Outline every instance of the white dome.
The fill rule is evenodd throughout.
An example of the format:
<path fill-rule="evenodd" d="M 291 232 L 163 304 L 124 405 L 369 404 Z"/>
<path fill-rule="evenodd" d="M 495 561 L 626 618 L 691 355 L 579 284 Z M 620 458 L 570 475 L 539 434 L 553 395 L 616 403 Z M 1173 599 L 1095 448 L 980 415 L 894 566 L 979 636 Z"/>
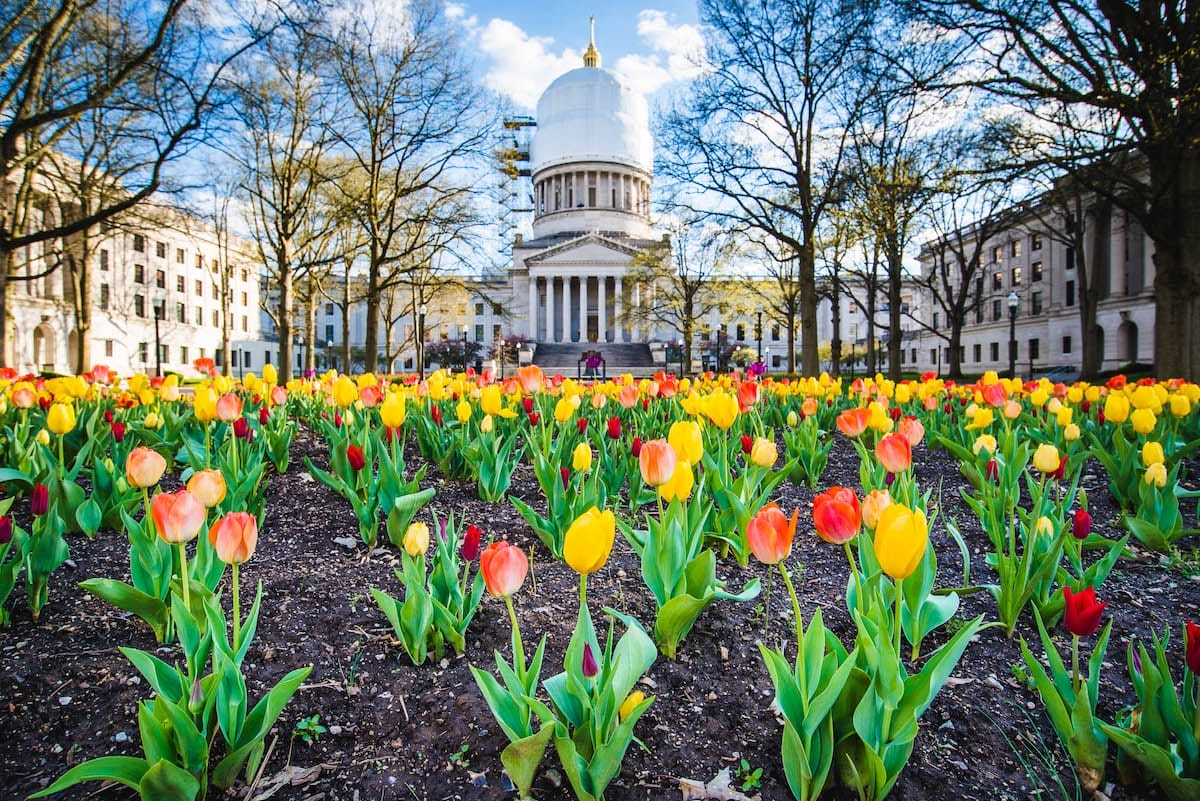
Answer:
<path fill-rule="evenodd" d="M 531 169 L 534 174 L 545 168 L 568 163 L 590 161 L 618 163 L 651 172 L 653 163 L 653 145 L 649 127 L 647 103 L 642 95 L 625 85 L 613 74 L 599 67 L 581 67 L 558 77 L 543 93 L 537 105 L 537 127 L 531 143 Z"/>

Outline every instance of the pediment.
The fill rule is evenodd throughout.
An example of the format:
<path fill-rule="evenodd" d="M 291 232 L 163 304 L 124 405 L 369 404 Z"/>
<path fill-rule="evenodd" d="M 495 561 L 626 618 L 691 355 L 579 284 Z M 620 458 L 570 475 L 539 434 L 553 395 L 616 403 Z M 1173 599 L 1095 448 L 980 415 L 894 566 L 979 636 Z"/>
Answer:
<path fill-rule="evenodd" d="M 587 234 L 548 248 L 524 259 L 528 265 L 546 266 L 553 265 L 610 263 L 619 264 L 626 264 L 641 252 L 640 248 L 597 234 Z"/>

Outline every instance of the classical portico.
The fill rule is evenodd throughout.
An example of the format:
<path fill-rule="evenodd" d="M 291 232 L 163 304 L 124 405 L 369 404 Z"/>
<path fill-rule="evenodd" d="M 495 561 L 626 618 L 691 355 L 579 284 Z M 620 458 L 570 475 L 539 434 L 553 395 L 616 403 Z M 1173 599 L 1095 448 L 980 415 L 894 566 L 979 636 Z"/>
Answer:
<path fill-rule="evenodd" d="M 641 300 L 637 286 L 627 276 L 633 260 L 655 241 L 649 218 L 652 181 L 652 145 L 645 99 L 602 66 L 593 38 L 584 55 L 584 66 L 568 72 L 553 81 L 539 100 L 530 154 L 534 214 L 532 239 L 514 241 L 512 276 L 517 302 L 524 305 L 527 337 L 540 343 L 644 343 L 655 335 L 638 312 Z"/>

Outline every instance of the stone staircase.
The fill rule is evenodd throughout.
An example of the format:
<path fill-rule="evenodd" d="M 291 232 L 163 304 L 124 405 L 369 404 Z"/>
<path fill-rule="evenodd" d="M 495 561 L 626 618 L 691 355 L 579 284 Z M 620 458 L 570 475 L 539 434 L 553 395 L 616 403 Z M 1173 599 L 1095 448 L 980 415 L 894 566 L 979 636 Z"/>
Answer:
<path fill-rule="evenodd" d="M 576 377 L 582 366 L 579 361 L 587 351 L 599 351 L 604 360 L 603 371 L 608 377 L 629 373 L 637 377 L 651 376 L 659 368 L 654 365 L 649 346 L 644 343 L 538 343 L 532 362 L 549 375 L 560 373 L 566 377 Z"/>

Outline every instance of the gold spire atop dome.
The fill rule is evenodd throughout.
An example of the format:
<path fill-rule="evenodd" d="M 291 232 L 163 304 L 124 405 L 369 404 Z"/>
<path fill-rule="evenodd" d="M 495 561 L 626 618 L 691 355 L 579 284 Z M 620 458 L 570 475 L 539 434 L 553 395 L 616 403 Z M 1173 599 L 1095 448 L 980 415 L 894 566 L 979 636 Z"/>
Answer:
<path fill-rule="evenodd" d="M 583 56 L 584 66 L 598 68 L 601 66 L 601 57 L 595 45 L 594 36 L 594 16 L 590 16 L 590 39 L 588 47 Z"/>

